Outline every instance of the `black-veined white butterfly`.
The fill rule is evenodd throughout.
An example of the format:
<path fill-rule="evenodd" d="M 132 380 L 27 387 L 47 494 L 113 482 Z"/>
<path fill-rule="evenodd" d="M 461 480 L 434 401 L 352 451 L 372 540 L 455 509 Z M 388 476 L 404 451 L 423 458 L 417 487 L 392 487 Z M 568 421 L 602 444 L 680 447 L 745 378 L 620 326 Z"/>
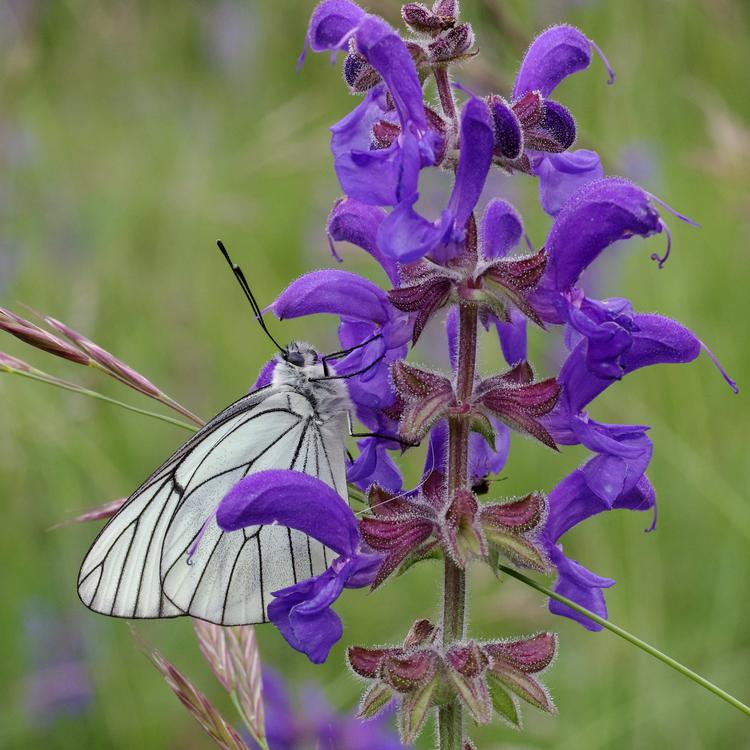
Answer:
<path fill-rule="evenodd" d="M 85 606 L 102 614 L 127 618 L 163 618 L 188 615 L 223 625 L 251 624 L 267 621 L 266 610 L 272 592 L 325 571 L 335 554 L 303 533 L 280 526 L 260 526 L 229 532 L 220 530 L 213 515 L 217 504 L 238 481 L 248 474 L 270 468 L 298 470 L 321 479 L 347 500 L 346 465 L 346 435 L 352 409 L 344 376 L 331 375 L 325 357 L 321 359 L 310 345 L 297 342 L 284 349 L 274 369 L 272 382 L 233 403 L 208 423 L 159 468 L 136 491 L 100 532 L 80 567 L 78 593 Z M 220 244 L 256 313 L 261 313 L 239 268 L 233 264 Z"/>

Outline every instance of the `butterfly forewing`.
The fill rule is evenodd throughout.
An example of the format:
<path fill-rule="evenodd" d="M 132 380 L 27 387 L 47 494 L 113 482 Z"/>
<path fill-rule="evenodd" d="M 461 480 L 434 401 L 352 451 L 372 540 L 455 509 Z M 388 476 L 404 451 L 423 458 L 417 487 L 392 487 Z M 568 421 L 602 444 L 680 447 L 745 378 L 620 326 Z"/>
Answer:
<path fill-rule="evenodd" d="M 263 622 L 272 592 L 324 571 L 333 556 L 323 545 L 301 533 L 281 526 L 252 527 L 232 532 L 221 532 L 213 516 L 217 503 L 244 475 L 270 468 L 289 468 L 317 476 L 346 498 L 344 431 L 337 418 L 323 424 L 310 401 L 304 395 L 285 388 L 264 388 L 233 404 L 194 436 L 142 485 L 98 536 L 83 563 L 79 577 L 79 596 L 88 607 L 104 614 L 135 618 L 167 617 L 185 614 L 227 625 Z"/>

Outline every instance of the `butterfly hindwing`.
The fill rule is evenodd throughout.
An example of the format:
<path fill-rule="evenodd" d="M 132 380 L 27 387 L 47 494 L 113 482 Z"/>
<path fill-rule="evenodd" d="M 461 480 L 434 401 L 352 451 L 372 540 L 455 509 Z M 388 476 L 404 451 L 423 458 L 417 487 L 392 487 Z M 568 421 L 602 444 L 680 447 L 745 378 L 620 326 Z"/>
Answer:
<path fill-rule="evenodd" d="M 120 617 L 149 618 L 187 614 L 221 624 L 246 624 L 264 621 L 271 592 L 325 571 L 332 555 L 323 545 L 299 532 L 278 526 L 253 527 L 232 532 L 221 532 L 213 516 L 218 501 L 245 475 L 268 468 L 290 468 L 316 476 L 346 497 L 343 431 L 340 425 L 322 424 L 308 398 L 289 389 L 265 388 L 241 399 L 211 421 L 148 479 L 101 531 L 84 561 L 79 578 L 79 595 L 85 604 L 96 611 Z"/>

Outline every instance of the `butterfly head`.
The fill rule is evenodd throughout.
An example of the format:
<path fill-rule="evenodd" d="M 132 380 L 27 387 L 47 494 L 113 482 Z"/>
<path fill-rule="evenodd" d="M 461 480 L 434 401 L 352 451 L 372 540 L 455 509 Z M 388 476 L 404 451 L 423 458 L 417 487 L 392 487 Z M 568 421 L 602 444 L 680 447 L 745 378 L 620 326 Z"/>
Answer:
<path fill-rule="evenodd" d="M 311 345 L 304 342 L 291 342 L 282 353 L 281 357 L 287 363 L 296 367 L 303 368 L 318 364 L 319 360 L 319 356 L 317 352 Z"/>

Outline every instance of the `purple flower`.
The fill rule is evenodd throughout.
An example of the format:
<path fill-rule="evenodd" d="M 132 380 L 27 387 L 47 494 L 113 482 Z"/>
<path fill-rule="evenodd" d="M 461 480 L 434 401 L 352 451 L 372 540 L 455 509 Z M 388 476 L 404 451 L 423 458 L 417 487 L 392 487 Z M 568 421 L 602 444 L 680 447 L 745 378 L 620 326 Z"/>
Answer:
<path fill-rule="evenodd" d="M 356 405 L 364 411 L 389 406 L 393 399 L 388 386 L 388 364 L 403 357 L 406 352 L 405 346 L 412 334 L 412 325 L 409 315 L 400 312 L 389 303 L 387 294 L 370 281 L 351 272 L 340 270 L 320 270 L 305 275 L 290 284 L 270 306 L 279 319 L 293 318 L 319 313 L 337 314 L 341 319 L 339 337 L 343 348 L 359 347 L 337 363 L 337 371 L 342 374 L 364 371 L 348 380 L 349 392 Z M 370 343 L 358 347 L 370 339 Z"/>
<path fill-rule="evenodd" d="M 276 598 L 268 605 L 268 616 L 292 647 L 305 654 L 314 663 L 324 663 L 333 645 L 341 638 L 343 630 L 341 620 L 330 607 L 345 588 L 359 588 L 370 584 L 380 561 L 380 556 L 362 553 L 360 533 L 355 516 L 338 493 L 316 478 L 299 472 L 280 470 L 268 470 L 255 473 L 242 480 L 226 495 L 217 508 L 217 521 L 222 530 L 229 531 L 251 526 L 277 524 L 300 531 L 318 540 L 339 555 L 323 574 L 304 580 L 290 587 L 270 593 Z"/>
<path fill-rule="evenodd" d="M 664 231 L 665 225 L 653 203 L 652 196 L 629 181 L 619 178 L 606 178 L 583 185 L 559 211 L 545 244 L 548 260 L 544 275 L 529 300 L 541 318 L 548 323 L 567 324 L 569 345 L 573 346 L 582 340 L 587 342 L 587 364 L 601 378 L 618 378 L 622 376 L 621 358 L 631 346 L 636 328 L 631 307 L 627 300 L 617 299 L 598 301 L 587 298 L 582 290 L 576 286 L 582 274 L 601 253 L 616 242 L 636 235 L 644 237 Z"/>
<path fill-rule="evenodd" d="M 331 148 L 334 155 L 334 167 L 344 192 L 361 202 L 376 205 L 394 205 L 416 194 L 419 171 L 422 167 L 434 164 L 440 140 L 438 134 L 429 127 L 422 98 L 422 87 L 409 51 L 394 29 L 381 19 L 366 13 L 355 4 L 346 0 L 324 0 L 314 10 L 305 42 L 313 51 L 342 50 L 352 41 L 356 50 L 380 76 L 383 82 L 369 91 L 360 105 L 332 128 Z M 397 118 L 397 133 L 390 144 L 373 144 L 373 127 L 382 120 L 393 125 L 387 94 L 391 97 Z"/>
<path fill-rule="evenodd" d="M 338 750 L 401 750 L 402 746 L 390 726 L 388 713 L 379 715 L 376 719 L 367 721 L 334 712 L 318 687 L 308 686 L 303 690 L 298 707 L 294 706 L 286 685 L 278 674 L 268 669 L 263 670 L 264 703 L 269 750 L 307 750 L 312 747 Z M 256 744 L 251 739 L 251 747 L 258 748 Z"/>
<path fill-rule="evenodd" d="M 644 475 L 654 449 L 644 426 L 602 424 L 591 419 L 584 409 L 616 380 L 602 378 L 590 369 L 587 360 L 587 341 L 581 341 L 569 355 L 558 378 L 563 391 L 556 407 L 545 420 L 545 425 L 558 444 L 571 445 L 582 444 L 596 455 L 560 483 L 549 495 L 549 514 L 544 531 L 549 557 L 558 570 L 558 582 L 555 590 L 604 617 L 606 610 L 601 589 L 612 585 L 615 581 L 598 577 L 564 555 L 557 543 L 561 536 L 578 523 L 599 512 L 621 508 L 644 510 L 655 507 L 654 492 Z M 640 368 L 657 364 L 686 363 L 695 360 L 704 347 L 694 334 L 673 320 L 653 314 L 634 314 L 633 319 L 632 345 L 620 357 L 621 374 L 625 375 Z M 600 629 L 593 623 L 560 604 L 550 604 L 552 612 L 574 618 L 590 629 Z"/>
<path fill-rule="evenodd" d="M 588 182 L 604 177 L 599 157 L 595 152 L 587 150 L 564 153 L 574 142 L 576 127 L 572 117 L 562 105 L 548 98 L 557 86 L 568 76 L 588 68 L 594 50 L 600 55 L 609 74 L 609 83 L 614 82 L 614 74 L 600 49 L 580 31 L 569 25 L 558 25 L 547 29 L 532 42 L 523 59 L 513 88 L 511 105 L 498 97 L 491 98 L 496 135 L 496 156 L 510 168 L 529 172 L 539 177 L 539 195 L 543 210 L 554 216 L 573 192 Z"/>
<path fill-rule="evenodd" d="M 461 150 L 455 183 L 447 206 L 437 221 L 431 222 L 417 213 L 413 207 L 419 197 L 416 189 L 397 206 L 380 225 L 377 238 L 378 245 L 383 253 L 403 263 L 413 262 L 430 253 L 436 261 L 444 263 L 457 253 L 466 235 L 466 226 L 480 196 L 490 168 L 494 138 L 491 119 L 486 104 L 477 98 L 470 98 L 464 106 L 461 117 Z"/>
<path fill-rule="evenodd" d="M 584 473 L 587 465 L 564 478 L 548 496 L 549 514 L 542 533 L 545 548 L 550 560 L 557 569 L 558 576 L 554 590 L 604 618 L 608 615 L 602 589 L 612 586 L 616 581 L 595 574 L 564 554 L 562 546 L 558 543 L 560 538 L 573 527 L 593 516 L 605 511 L 620 509 L 643 511 L 653 508 L 655 503 L 654 490 L 644 475 L 628 490 L 621 493 L 612 504 L 606 503 L 590 489 Z M 601 630 L 601 626 L 563 604 L 550 600 L 549 607 L 551 612 L 574 619 L 586 628 L 593 631 Z"/>

